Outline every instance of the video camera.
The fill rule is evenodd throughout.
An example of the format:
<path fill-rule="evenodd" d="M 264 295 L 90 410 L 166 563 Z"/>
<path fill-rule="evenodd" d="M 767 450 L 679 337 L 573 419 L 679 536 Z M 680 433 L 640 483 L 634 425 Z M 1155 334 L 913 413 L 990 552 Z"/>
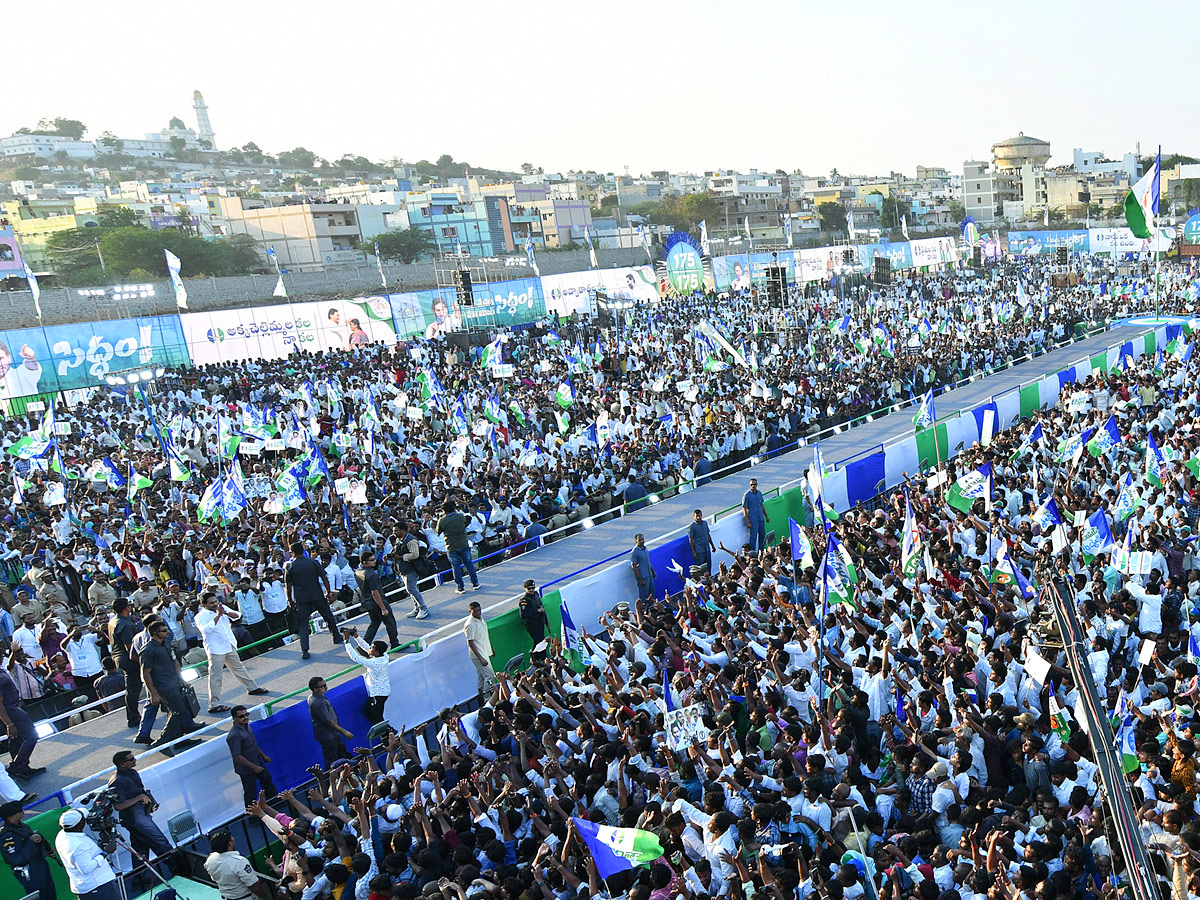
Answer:
<path fill-rule="evenodd" d="M 115 804 L 119 798 L 114 788 L 106 787 L 89 793 L 78 799 L 85 810 L 85 825 L 96 834 L 100 845 L 107 844 L 116 837 L 117 821 L 117 812 Z"/>

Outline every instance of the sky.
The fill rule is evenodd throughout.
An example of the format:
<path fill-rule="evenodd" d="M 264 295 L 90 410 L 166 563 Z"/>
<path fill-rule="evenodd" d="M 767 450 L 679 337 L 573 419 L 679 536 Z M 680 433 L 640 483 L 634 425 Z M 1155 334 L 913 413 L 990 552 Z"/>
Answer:
<path fill-rule="evenodd" d="M 1167 61 L 1191 58 L 1200 28 L 1200 4 L 1171 0 L 1142 9 L 1129 2 L 884 2 L 614 0 L 592 3 L 360 0 L 346 8 L 310 0 L 210 0 L 203 4 L 63 1 L 10 5 L 5 30 L 25 37 L 5 45 L 10 88 L 0 109 L 0 135 L 57 116 L 81 119 L 94 140 L 104 131 L 139 139 L 177 115 L 193 128 L 192 91 L 202 90 L 220 149 L 253 141 L 270 154 L 301 145 L 332 160 L 346 153 L 411 162 L 448 153 L 473 165 L 515 170 L 525 161 L 551 172 L 575 169 L 645 175 L 656 169 L 699 172 L 718 169 L 857 174 L 914 173 L 917 164 L 959 170 L 966 159 L 989 159 L 991 144 L 1022 132 L 1051 142 L 1052 165 L 1069 163 L 1073 146 L 1117 158 L 1136 147 L 1200 155 L 1200 118 L 1190 114 L 1187 86 L 1172 87 Z"/>

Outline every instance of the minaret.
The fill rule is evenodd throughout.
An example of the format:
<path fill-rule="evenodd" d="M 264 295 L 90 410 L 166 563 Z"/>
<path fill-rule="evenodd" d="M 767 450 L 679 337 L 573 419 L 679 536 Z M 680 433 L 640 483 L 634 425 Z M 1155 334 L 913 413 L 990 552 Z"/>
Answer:
<path fill-rule="evenodd" d="M 211 145 L 210 149 L 216 150 L 215 138 L 203 97 L 200 91 L 196 90 L 193 95 L 194 99 L 193 104 L 196 116 L 197 126 L 197 135 L 200 140 L 205 140 Z"/>

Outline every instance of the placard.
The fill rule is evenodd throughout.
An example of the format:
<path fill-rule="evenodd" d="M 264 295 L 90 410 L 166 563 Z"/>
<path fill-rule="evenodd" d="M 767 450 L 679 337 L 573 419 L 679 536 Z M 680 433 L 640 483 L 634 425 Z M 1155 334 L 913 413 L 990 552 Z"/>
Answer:
<path fill-rule="evenodd" d="M 1084 393 L 1077 393 L 1071 396 L 1069 401 L 1068 410 L 1071 415 L 1086 413 L 1090 398 L 1086 392 Z"/>
<path fill-rule="evenodd" d="M 1086 526 L 1088 517 L 1086 510 L 1078 510 L 1074 512 L 1073 527 L 1080 528 Z"/>
<path fill-rule="evenodd" d="M 419 406 L 409 406 L 406 410 L 406 416 L 409 420 L 420 421 L 424 418 L 424 410 Z"/>
<path fill-rule="evenodd" d="M 285 449 L 285 442 L 280 438 L 272 438 L 265 441 L 264 449 L 268 451 L 280 452 Z"/>
<path fill-rule="evenodd" d="M 260 443 L 251 441 L 243 441 L 238 448 L 240 453 L 252 456 L 258 456 L 262 451 L 264 446 Z"/>
<path fill-rule="evenodd" d="M 676 390 L 680 393 L 685 393 L 692 385 L 692 381 L 689 379 L 683 379 L 675 383 Z"/>
<path fill-rule="evenodd" d="M 46 404 L 42 401 L 34 401 L 26 404 L 26 410 L 29 412 L 43 412 L 46 408 Z"/>
<path fill-rule="evenodd" d="M 54 424 L 54 431 L 56 435 L 67 436 L 71 435 L 72 432 L 71 423 L 67 422 L 62 422 L 56 421 Z"/>
<path fill-rule="evenodd" d="M 693 704 L 688 706 L 668 711 L 664 715 L 664 724 L 669 747 L 676 752 L 686 752 L 692 745 L 693 738 L 703 743 L 707 740 L 708 731 L 702 720 L 704 708 L 699 704 Z"/>
<path fill-rule="evenodd" d="M 506 364 L 495 364 L 492 368 L 494 378 L 509 378 L 513 377 L 515 369 L 514 364 L 508 363 Z"/>
<path fill-rule="evenodd" d="M 350 479 L 347 477 L 342 477 L 335 480 L 335 489 L 338 495 L 345 496 L 350 492 Z"/>

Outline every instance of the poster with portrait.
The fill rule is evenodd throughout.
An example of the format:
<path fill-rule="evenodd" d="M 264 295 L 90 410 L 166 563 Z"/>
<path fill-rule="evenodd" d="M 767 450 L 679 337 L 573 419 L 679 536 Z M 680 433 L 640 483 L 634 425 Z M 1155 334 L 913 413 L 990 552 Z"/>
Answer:
<path fill-rule="evenodd" d="M 694 738 L 702 743 L 707 740 L 708 731 L 702 720 L 705 708 L 699 703 L 665 712 L 664 723 L 669 747 L 676 752 L 683 752 L 691 747 Z"/>

